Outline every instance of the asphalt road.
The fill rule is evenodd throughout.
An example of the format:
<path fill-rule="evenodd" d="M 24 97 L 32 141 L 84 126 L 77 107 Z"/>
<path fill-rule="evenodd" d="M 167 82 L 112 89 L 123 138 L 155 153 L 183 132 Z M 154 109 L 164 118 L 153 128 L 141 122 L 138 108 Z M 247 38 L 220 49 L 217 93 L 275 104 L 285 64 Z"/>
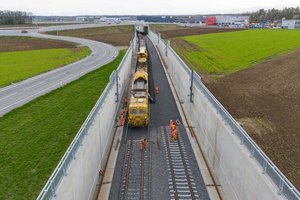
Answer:
<path fill-rule="evenodd" d="M 0 116 L 1 116 L 15 108 L 19 107 L 32 100 L 76 79 L 87 73 L 104 65 L 112 61 L 118 54 L 118 50 L 112 46 L 107 44 L 96 41 L 78 38 L 70 37 L 48 35 L 40 34 L 39 31 L 45 31 L 45 27 L 38 29 L 28 29 L 29 33 L 21 35 L 20 30 L 0 30 L 0 36 L 26 36 L 62 40 L 77 43 L 89 47 L 92 53 L 87 57 L 79 61 L 51 71 L 36 76 L 6 87 L 0 88 Z M 76 25 L 65 25 L 59 28 L 60 30 L 65 28 L 68 29 L 76 28 Z M 59 29 L 56 27 L 47 27 L 47 31 L 55 30 Z"/>
<path fill-rule="evenodd" d="M 7 27 L 3 26 L 2 28 L 0 25 L 0 30 L 21 30 L 26 29 L 24 30 L 29 30 L 32 32 L 44 32 L 48 31 L 65 30 L 73 29 L 86 28 L 100 27 L 109 26 L 115 26 L 128 25 L 132 25 L 136 23 L 135 21 L 126 21 L 128 22 L 123 22 L 118 24 L 116 23 L 110 23 L 110 24 L 105 22 L 93 23 L 83 23 L 79 24 L 73 23 L 75 24 L 55 25 L 43 26 L 39 26 L 39 24 L 33 24 L 36 26 L 28 26 L 24 25 L 24 26 Z"/>

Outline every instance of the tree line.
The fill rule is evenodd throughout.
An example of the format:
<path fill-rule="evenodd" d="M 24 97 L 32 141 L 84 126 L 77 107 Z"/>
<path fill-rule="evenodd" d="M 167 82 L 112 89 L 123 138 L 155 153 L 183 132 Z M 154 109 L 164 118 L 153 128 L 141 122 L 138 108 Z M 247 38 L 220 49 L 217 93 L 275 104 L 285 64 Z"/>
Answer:
<path fill-rule="evenodd" d="M 300 19 L 300 11 L 299 7 L 294 8 L 292 7 L 288 7 L 290 8 L 285 8 L 281 10 L 277 9 L 269 9 L 267 10 L 261 9 L 257 11 L 252 13 L 248 13 L 250 17 L 250 22 L 253 23 L 258 23 L 264 21 L 269 21 L 273 22 L 276 20 L 281 20 L 282 18 L 289 19 Z"/>
<path fill-rule="evenodd" d="M 32 23 L 32 13 L 28 12 L 18 11 L 0 11 L 0 24 L 25 24 Z"/>

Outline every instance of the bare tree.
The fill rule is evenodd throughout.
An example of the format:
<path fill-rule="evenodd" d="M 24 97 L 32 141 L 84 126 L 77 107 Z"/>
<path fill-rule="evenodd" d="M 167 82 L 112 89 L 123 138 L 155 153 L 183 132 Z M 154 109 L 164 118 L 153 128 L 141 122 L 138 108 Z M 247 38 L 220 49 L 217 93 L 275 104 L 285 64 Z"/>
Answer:
<path fill-rule="evenodd" d="M 0 11 L 0 24 L 25 24 L 32 23 L 32 13 L 29 13 L 21 11 Z"/>
<path fill-rule="evenodd" d="M 292 7 L 288 8 L 285 8 L 282 10 L 272 8 L 274 9 L 271 9 L 267 10 L 261 9 L 255 12 L 251 13 L 249 13 L 250 15 L 250 22 L 255 23 L 257 23 L 263 21 L 272 21 L 279 20 L 283 18 L 290 19 L 300 19 L 300 11 L 299 7 L 294 8 Z"/>

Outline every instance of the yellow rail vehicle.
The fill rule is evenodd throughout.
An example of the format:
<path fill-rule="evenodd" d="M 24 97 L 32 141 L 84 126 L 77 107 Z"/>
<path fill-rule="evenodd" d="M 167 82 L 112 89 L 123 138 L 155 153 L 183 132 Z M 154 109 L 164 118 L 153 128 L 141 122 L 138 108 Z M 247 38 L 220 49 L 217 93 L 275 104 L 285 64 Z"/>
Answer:
<path fill-rule="evenodd" d="M 128 112 L 128 125 L 134 127 L 138 127 L 147 126 L 149 122 L 149 114 L 148 93 L 148 76 L 147 72 L 143 71 L 137 71 L 134 75 L 133 81 L 132 85 L 131 96 L 129 103 Z"/>
<path fill-rule="evenodd" d="M 138 53 L 138 64 L 142 66 L 146 66 L 147 64 L 147 52 L 146 47 L 141 47 Z"/>
<path fill-rule="evenodd" d="M 147 66 L 147 50 L 145 40 L 142 40 L 141 38 L 140 43 L 138 54 L 138 64 L 143 66 Z"/>

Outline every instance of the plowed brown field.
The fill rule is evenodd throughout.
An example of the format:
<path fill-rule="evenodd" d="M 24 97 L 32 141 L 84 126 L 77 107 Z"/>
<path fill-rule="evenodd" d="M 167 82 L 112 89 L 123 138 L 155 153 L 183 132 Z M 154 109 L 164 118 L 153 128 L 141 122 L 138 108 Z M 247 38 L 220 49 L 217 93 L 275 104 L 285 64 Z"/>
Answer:
<path fill-rule="evenodd" d="M 160 33 L 162 38 L 167 39 L 178 37 L 193 35 L 197 35 L 215 33 L 228 32 L 239 31 L 246 30 L 244 29 L 223 28 L 214 28 L 196 27 L 192 27 L 173 25 L 151 25 L 150 27 Z"/>
<path fill-rule="evenodd" d="M 111 44 L 114 46 L 129 46 L 130 40 L 133 38 L 134 28 L 132 25 L 122 25 L 118 26 L 99 27 L 95 28 L 86 28 L 69 30 L 59 31 L 45 32 L 48 34 L 56 35 L 56 34 L 60 35 L 76 37 L 84 38 L 98 41 L 106 43 Z"/>
<path fill-rule="evenodd" d="M 268 60 L 251 68 L 237 72 L 219 79 L 215 82 L 207 82 L 206 84 L 211 91 L 224 106 L 241 124 L 251 136 L 266 153 L 271 159 L 295 185 L 300 190 L 300 50 Z"/>
<path fill-rule="evenodd" d="M 45 49 L 62 48 L 75 48 L 77 44 L 67 42 L 54 40 L 25 37 L 10 37 L 2 36 L 4 37 L 0 37 L 0 44 L 1 42 L 0 48 L 0 52 L 20 51 L 29 50 Z"/>

